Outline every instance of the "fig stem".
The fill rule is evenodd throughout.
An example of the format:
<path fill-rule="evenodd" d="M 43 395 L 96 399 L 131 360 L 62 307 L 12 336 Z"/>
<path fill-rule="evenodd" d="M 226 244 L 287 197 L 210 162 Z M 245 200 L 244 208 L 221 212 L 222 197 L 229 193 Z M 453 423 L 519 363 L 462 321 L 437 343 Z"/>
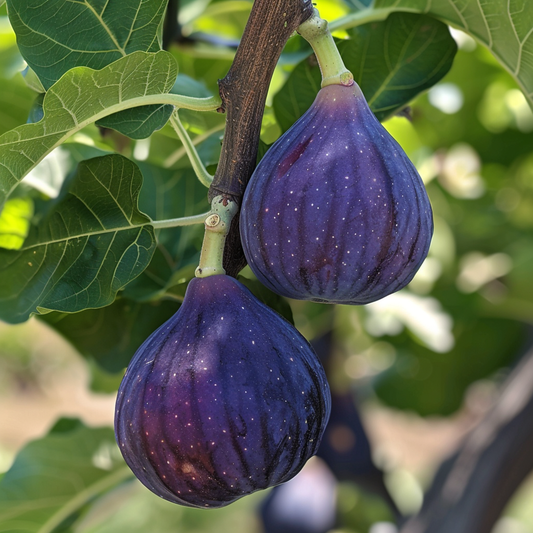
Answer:
<path fill-rule="evenodd" d="M 209 174 L 202 162 L 196 149 L 188 133 L 179 118 L 179 109 L 176 109 L 172 114 L 170 118 L 170 122 L 181 141 L 183 146 L 186 151 L 194 171 L 199 180 L 205 187 L 209 188 L 213 180 L 213 176 Z"/>
<path fill-rule="evenodd" d="M 339 52 L 328 26 L 328 22 L 320 17 L 318 10 L 315 7 L 313 16 L 304 22 L 298 27 L 297 31 L 311 46 L 316 55 L 322 76 L 322 80 L 321 87 L 332 85 L 339 85 L 350 86 L 354 83 L 353 79 L 353 75 L 345 66 Z"/>
<path fill-rule="evenodd" d="M 195 272 L 195 276 L 200 278 L 227 273 L 223 267 L 223 259 L 226 237 L 229 232 L 232 220 L 238 209 L 237 203 L 223 195 L 218 195 L 212 201 L 212 208 L 205 218 L 205 231 L 199 264 Z"/>
<path fill-rule="evenodd" d="M 160 229 L 191 225 L 204 223 L 206 216 L 210 214 L 210 210 L 209 212 L 203 213 L 196 215 L 158 221 L 152 221 L 151 224 L 155 229 Z"/>

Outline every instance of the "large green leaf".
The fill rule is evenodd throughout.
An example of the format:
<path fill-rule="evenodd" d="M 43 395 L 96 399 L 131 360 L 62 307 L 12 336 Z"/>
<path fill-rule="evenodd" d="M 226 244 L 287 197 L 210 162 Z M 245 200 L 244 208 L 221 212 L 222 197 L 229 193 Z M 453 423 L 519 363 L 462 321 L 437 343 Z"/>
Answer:
<path fill-rule="evenodd" d="M 504 67 L 517 81 L 522 88 L 531 105 L 533 106 L 533 70 L 532 66 L 533 44 L 533 3 L 529 0 L 493 0 L 487 1 L 449 0 L 443 1 L 421 0 L 375 0 L 373 7 L 376 11 L 364 10 L 354 15 L 354 22 L 368 18 L 384 17 L 392 11 L 405 11 L 429 14 L 468 33 L 487 47 Z"/>
<path fill-rule="evenodd" d="M 372 110 L 380 120 L 384 120 L 406 105 L 409 101 L 441 79 L 450 70 L 457 47 L 445 24 L 429 17 L 404 13 L 391 14 L 387 21 L 370 23 L 350 30 L 350 39 L 339 42 L 338 47 L 346 66 L 354 75 L 355 79 L 361 87 Z M 284 131 L 308 109 L 320 88 L 321 77 L 319 67 L 305 59 L 292 72 L 283 88 L 278 93 L 274 99 L 274 108 L 277 120 Z"/>
<path fill-rule="evenodd" d="M 0 136 L 0 209 L 8 195 L 25 175 L 33 168 L 52 150 L 70 136 L 85 126 L 112 113 L 147 103 L 168 92 L 174 84 L 177 74 L 177 65 L 172 56 L 166 52 L 162 51 L 155 54 L 140 52 L 133 53 L 98 71 L 85 67 L 78 67 L 69 71 L 53 86 L 47 92 L 43 102 L 44 119 L 36 123 L 22 125 Z"/>
<path fill-rule="evenodd" d="M 150 262 L 155 246 L 155 234 L 150 219 L 137 209 L 138 196 L 142 183 L 142 174 L 133 162 L 119 155 L 114 154 L 88 160 L 80 163 L 77 173 L 71 182 L 66 183 L 57 205 L 38 226 L 33 226 L 23 246 L 18 250 L 0 250 L 0 276 L 3 281 L 0 291 L 0 319 L 15 323 L 27 320 L 31 314 L 52 310 L 72 312 L 109 305 L 115 298 L 116 293 L 142 272 Z"/>
<path fill-rule="evenodd" d="M 8 12 L 12 26 L 17 36 L 17 44 L 24 58 L 40 79 L 45 89 L 49 89 L 62 75 L 72 68 L 82 66 L 100 69 L 121 58 L 136 51 L 155 52 L 162 48 L 159 41 L 160 25 L 168 0 L 117 0 L 113 1 L 83 0 L 74 2 L 67 0 L 48 0 L 36 3 L 31 0 L 7 0 Z"/>
<path fill-rule="evenodd" d="M 109 428 L 87 428 L 80 423 L 64 420 L 58 423 L 49 435 L 26 445 L 17 456 L 13 465 L 0 481 L 0 531 L 7 533 L 51 533 L 67 519 L 78 512 L 84 505 L 132 476 L 131 472 L 124 463 L 115 442 L 113 430 Z"/>

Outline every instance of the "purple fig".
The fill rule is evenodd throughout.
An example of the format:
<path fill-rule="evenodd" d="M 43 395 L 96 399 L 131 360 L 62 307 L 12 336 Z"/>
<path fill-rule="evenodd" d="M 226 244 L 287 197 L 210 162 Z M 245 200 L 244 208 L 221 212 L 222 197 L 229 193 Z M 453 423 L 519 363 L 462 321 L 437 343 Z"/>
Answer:
<path fill-rule="evenodd" d="M 316 453 L 330 413 L 330 394 L 324 370 L 309 344 L 292 325 L 259 301 L 238 281 L 224 274 L 190 281 L 183 303 L 177 313 L 150 336 L 139 349 L 130 364 L 119 389 L 116 407 L 115 428 L 118 445 L 127 463 L 141 482 L 156 494 L 169 501 L 193 507 L 210 508 L 224 506 L 247 494 L 287 481 L 298 473 L 310 457 Z"/>
<path fill-rule="evenodd" d="M 350 86 L 330 85 L 321 89 L 309 110 L 269 149 L 252 176 L 243 199 L 240 222 L 242 242 L 247 261 L 258 279 L 273 291 L 288 297 L 325 303 L 364 304 L 377 300 L 399 290 L 409 283 L 427 255 L 433 230 L 431 206 L 421 178 L 405 153 L 374 116 L 356 83 Z"/>

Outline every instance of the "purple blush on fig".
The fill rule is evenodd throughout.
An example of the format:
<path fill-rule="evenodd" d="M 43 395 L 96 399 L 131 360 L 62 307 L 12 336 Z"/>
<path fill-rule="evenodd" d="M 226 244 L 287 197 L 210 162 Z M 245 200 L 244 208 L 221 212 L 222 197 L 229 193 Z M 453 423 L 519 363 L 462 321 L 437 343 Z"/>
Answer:
<path fill-rule="evenodd" d="M 403 150 L 374 116 L 356 83 L 352 86 L 330 85 L 321 89 L 311 107 L 268 151 L 257 167 L 246 190 L 242 205 L 240 224 L 243 248 L 250 267 L 259 280 L 276 293 L 293 298 L 326 303 L 363 304 L 377 300 L 403 288 L 409 283 L 427 255 L 433 231 L 433 223 L 431 205 L 420 176 Z"/>
<path fill-rule="evenodd" d="M 270 487 L 291 479 L 317 451 L 329 417 L 331 402 L 328 384 L 322 366 L 310 345 L 292 325 L 258 300 L 238 281 L 225 275 L 193 279 L 188 286 L 184 301 L 177 313 L 150 336 L 139 349 L 130 364 L 120 386 L 116 403 L 115 428 L 117 442 L 125 460 L 140 481 L 157 495 L 170 501 L 191 507 L 212 508 L 224 506 L 252 492 Z"/>

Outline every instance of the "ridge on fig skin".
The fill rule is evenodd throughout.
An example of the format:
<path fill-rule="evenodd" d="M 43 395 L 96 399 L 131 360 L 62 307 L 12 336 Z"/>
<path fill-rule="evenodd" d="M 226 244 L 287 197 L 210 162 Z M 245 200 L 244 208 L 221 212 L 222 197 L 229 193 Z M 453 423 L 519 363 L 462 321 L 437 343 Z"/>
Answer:
<path fill-rule="evenodd" d="M 403 150 L 374 116 L 358 86 L 355 82 L 352 86 L 330 85 L 321 89 L 311 107 L 268 151 L 254 171 L 244 195 L 240 217 L 241 238 L 246 259 L 257 278 L 274 292 L 287 297 L 325 303 L 364 304 L 377 300 L 401 289 L 409 283 L 427 255 L 433 231 L 432 209 L 425 188 L 417 171 Z"/>
<path fill-rule="evenodd" d="M 324 369 L 310 345 L 292 325 L 253 296 L 240 282 L 225 274 L 192 279 L 187 289 L 184 301 L 178 312 L 147 339 L 134 356 L 120 386 L 116 403 L 115 430 L 117 442 L 126 462 L 141 482 L 158 496 L 175 503 L 198 508 L 222 507 L 248 494 L 287 481 L 299 472 L 309 458 L 316 453 L 330 414 L 331 400 Z"/>

